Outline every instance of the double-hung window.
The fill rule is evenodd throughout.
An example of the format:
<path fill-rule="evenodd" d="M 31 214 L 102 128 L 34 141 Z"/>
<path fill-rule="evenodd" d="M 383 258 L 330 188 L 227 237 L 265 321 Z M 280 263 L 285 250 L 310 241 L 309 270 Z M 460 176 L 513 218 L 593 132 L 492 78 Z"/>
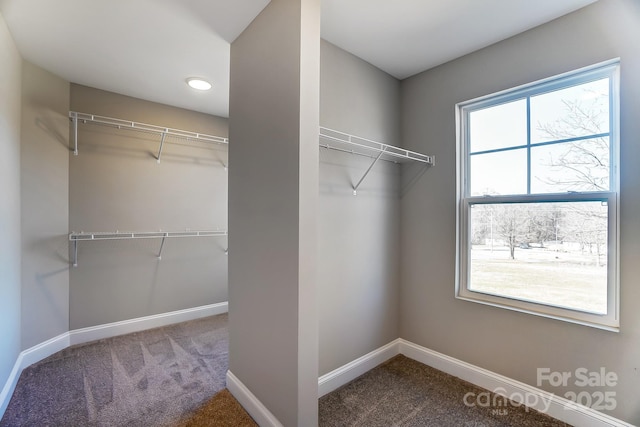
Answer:
<path fill-rule="evenodd" d="M 456 294 L 458 298 L 611 330 L 619 329 L 618 234 L 619 176 L 618 171 L 619 141 L 618 129 L 619 87 L 619 60 L 613 60 L 506 91 L 457 104 L 458 144 L 458 186 Z"/>

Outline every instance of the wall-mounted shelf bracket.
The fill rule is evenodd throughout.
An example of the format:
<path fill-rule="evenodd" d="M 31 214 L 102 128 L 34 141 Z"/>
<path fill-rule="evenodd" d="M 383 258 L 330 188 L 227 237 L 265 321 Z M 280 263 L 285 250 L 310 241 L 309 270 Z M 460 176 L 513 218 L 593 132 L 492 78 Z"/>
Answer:
<path fill-rule="evenodd" d="M 72 121 L 73 127 L 73 133 L 74 151 L 74 155 L 78 156 L 78 120 L 77 113 L 73 112 L 75 113 L 70 112 L 70 116 Z"/>
<path fill-rule="evenodd" d="M 69 116 L 73 126 L 73 137 L 74 155 L 78 155 L 78 123 L 89 124 L 94 124 L 153 134 L 161 136 L 160 144 L 157 157 L 157 162 L 160 163 L 163 147 L 167 137 L 170 136 L 179 139 L 216 144 L 228 144 L 228 138 L 189 131 L 130 121 L 85 113 L 70 111 Z"/>
<path fill-rule="evenodd" d="M 375 158 L 364 174 L 358 182 L 353 188 L 353 196 L 357 195 L 357 190 L 361 183 L 362 183 L 373 167 L 378 161 L 384 153 L 384 147 L 380 152 Z"/>
<path fill-rule="evenodd" d="M 161 160 L 162 151 L 166 137 L 167 133 L 165 132 L 166 133 L 162 133 L 162 135 L 159 149 L 157 157 L 157 163 L 160 164 Z"/>
<path fill-rule="evenodd" d="M 171 232 L 123 232 L 117 231 L 115 232 L 69 233 L 69 239 L 73 244 L 73 256 L 72 263 L 75 268 L 78 264 L 78 241 L 113 240 L 148 239 L 158 238 L 162 239 L 159 252 L 157 258 L 161 259 L 166 238 L 210 237 L 228 236 L 227 230 L 213 230 L 189 231 Z M 226 248 L 225 253 L 229 250 Z"/>
<path fill-rule="evenodd" d="M 324 148 L 372 158 L 372 162 L 362 177 L 353 188 L 353 194 L 357 196 L 357 190 L 375 165 L 379 160 L 383 160 L 395 163 L 416 162 L 431 165 L 435 165 L 435 157 L 397 147 L 331 129 L 321 126 L 319 136 L 321 141 L 319 145 Z M 322 140 L 326 141 L 324 144 Z"/>
<path fill-rule="evenodd" d="M 161 260 L 162 258 L 162 254 L 166 238 L 166 232 L 165 234 L 162 238 L 162 239 L 159 252 L 158 255 L 158 259 Z"/>

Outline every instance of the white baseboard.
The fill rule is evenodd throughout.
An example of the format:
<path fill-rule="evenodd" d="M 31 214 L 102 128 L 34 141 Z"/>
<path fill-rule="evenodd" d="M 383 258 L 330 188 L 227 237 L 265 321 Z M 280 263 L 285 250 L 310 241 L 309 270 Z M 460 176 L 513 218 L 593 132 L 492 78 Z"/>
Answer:
<path fill-rule="evenodd" d="M 19 354 L 12 370 L 0 394 L 0 417 L 1 419 L 9 403 L 23 369 L 28 366 L 41 360 L 57 352 L 70 346 L 69 337 L 69 333 L 64 333 L 23 351 Z"/>
<path fill-rule="evenodd" d="M 219 303 L 203 306 L 170 312 L 122 321 L 90 327 L 74 330 L 70 332 L 70 344 L 74 345 L 97 340 L 168 325 L 214 315 L 225 313 L 228 311 L 228 302 Z"/>
<path fill-rule="evenodd" d="M 18 358 L 20 362 L 20 371 L 25 368 L 50 356 L 57 352 L 62 350 L 70 346 L 69 333 L 64 333 L 21 352 Z"/>
<path fill-rule="evenodd" d="M 226 375 L 226 383 L 227 387 L 231 393 L 238 401 L 241 405 L 260 427 L 283 427 L 279 421 L 245 385 L 229 370 Z"/>
<path fill-rule="evenodd" d="M 400 339 L 396 339 L 388 344 L 373 351 L 326 374 L 321 376 L 318 381 L 318 386 L 319 398 L 349 382 L 391 358 L 399 354 Z"/>
<path fill-rule="evenodd" d="M 20 375 L 21 371 L 20 367 L 21 359 L 21 355 L 19 355 L 7 380 L 0 394 L 0 420 L 5 412 L 9 403 L 14 390 Z"/>
<path fill-rule="evenodd" d="M 593 409 L 575 403 L 567 399 L 498 374 L 401 339 L 399 343 L 400 353 L 412 359 L 491 391 L 499 391 L 499 393 L 508 397 L 512 396 L 520 398 L 532 408 L 545 413 L 552 417 L 570 424 L 583 427 L 633 427 L 632 425 Z"/>
<path fill-rule="evenodd" d="M 396 340 L 320 377 L 318 381 L 319 396 L 322 396 L 344 385 L 394 356 L 400 354 L 462 379 L 487 390 L 498 390 L 506 396 L 522 396 L 525 402 L 529 402 L 532 408 L 542 411 L 555 418 L 573 425 L 588 427 L 633 427 L 632 425 L 598 411 L 574 403 L 564 398 L 476 366 L 401 339 Z M 228 312 L 228 302 L 215 304 L 139 318 L 71 331 L 60 335 L 21 352 L 0 394 L 0 419 L 5 412 L 22 370 L 30 365 L 72 345 L 171 324 Z M 227 371 L 227 388 L 260 426 L 281 427 L 281 423 L 273 415 L 231 371 Z"/>
<path fill-rule="evenodd" d="M 361 357 L 319 378 L 319 393 L 320 397 L 344 385 L 390 358 L 400 354 L 454 376 L 487 390 L 495 391 L 508 397 L 521 398 L 523 403 L 537 410 L 569 424 L 584 427 L 633 427 L 632 425 L 608 415 L 590 408 L 576 404 L 564 398 L 465 362 L 412 343 L 403 339 L 396 339 L 388 344 Z"/>
<path fill-rule="evenodd" d="M 341 367 L 322 376 L 318 380 L 318 392 L 320 397 L 338 388 L 370 370 L 394 356 L 399 354 L 399 348 L 400 340 L 398 339 L 373 351 Z M 268 426 L 281 426 L 280 422 L 272 414 L 231 371 L 227 371 L 227 387 L 234 396 L 261 427 Z"/>
<path fill-rule="evenodd" d="M 228 312 L 228 302 L 220 303 L 154 315 L 70 331 L 25 350 L 20 353 L 8 378 L 0 394 L 0 420 L 5 412 L 22 371 L 27 367 L 55 353 L 73 345 L 153 328 L 224 313 Z"/>

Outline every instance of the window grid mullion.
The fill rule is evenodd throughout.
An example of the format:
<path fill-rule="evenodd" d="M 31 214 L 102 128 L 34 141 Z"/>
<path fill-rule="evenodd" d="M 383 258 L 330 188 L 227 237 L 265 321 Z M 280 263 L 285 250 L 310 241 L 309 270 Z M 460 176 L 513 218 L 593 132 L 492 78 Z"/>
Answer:
<path fill-rule="evenodd" d="M 465 149 L 463 153 L 464 171 L 465 171 L 464 178 L 464 193 L 465 197 L 469 197 L 471 194 L 471 154 L 470 156 L 471 148 L 471 131 L 470 110 L 465 110 L 464 120 L 465 126 L 464 131 L 466 144 L 465 145 Z"/>
<path fill-rule="evenodd" d="M 529 145 L 533 148 L 545 146 L 550 145 L 556 145 L 566 143 L 584 141 L 594 139 L 607 137 L 611 137 L 611 132 L 604 132 L 604 133 L 584 135 L 582 136 L 558 140 L 548 141 L 536 143 L 532 143 Z M 526 148 L 528 145 L 520 145 L 518 146 L 506 147 L 474 152 L 469 152 L 469 156 L 488 154 L 514 150 Z"/>
<path fill-rule="evenodd" d="M 612 130 L 615 126 L 617 133 L 618 131 L 619 123 L 614 123 L 614 119 L 616 112 L 614 111 L 616 103 L 613 97 L 617 96 L 617 91 L 614 87 L 614 79 L 609 76 L 609 122 L 608 126 L 609 134 L 609 162 L 610 166 L 609 171 L 609 189 L 617 191 L 620 189 L 618 180 L 619 174 L 618 175 L 619 160 L 618 155 L 615 150 L 615 146 L 613 140 Z"/>
<path fill-rule="evenodd" d="M 527 194 L 531 194 L 531 107 L 530 96 L 527 96 L 526 100 L 527 128 Z"/>

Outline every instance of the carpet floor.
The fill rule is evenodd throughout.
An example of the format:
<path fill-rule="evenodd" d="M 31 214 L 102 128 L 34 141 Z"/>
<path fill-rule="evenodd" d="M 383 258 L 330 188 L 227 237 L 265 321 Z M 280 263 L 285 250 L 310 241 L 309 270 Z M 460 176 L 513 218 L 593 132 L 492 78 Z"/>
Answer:
<path fill-rule="evenodd" d="M 126 426 L 137 427 L 154 426 L 198 427 L 209 426 L 252 427 L 257 425 L 224 386 L 228 364 L 227 315 L 225 314 L 107 339 L 68 348 L 25 369 L 22 373 L 8 407 L 0 423 L 1 427 L 42 426 Z M 319 400 L 319 426 L 324 427 L 365 426 L 435 426 L 490 427 L 525 426 L 564 427 L 568 425 L 499 397 L 491 396 L 491 406 L 465 404 L 477 400 L 464 398 L 469 392 L 476 396 L 487 391 L 403 356 L 397 356 Z"/>
<path fill-rule="evenodd" d="M 172 426 L 197 409 L 218 392 L 225 388 L 225 378 L 228 367 L 228 347 L 227 314 L 202 319 L 111 338 L 65 349 L 23 370 L 11 400 L 0 423 L 4 426 Z"/>
<path fill-rule="evenodd" d="M 484 405 L 484 398 L 475 399 L 478 395 L 487 391 L 462 380 L 415 361 L 400 354 L 342 387 L 322 397 L 319 403 L 319 426 L 324 427 L 354 426 L 379 427 L 399 426 L 406 427 L 428 426 L 439 427 L 447 426 L 466 427 L 525 427 L 529 426 L 564 427 L 568 425 L 538 412 L 518 405 L 499 396 L 491 394 L 490 405 Z"/>
<path fill-rule="evenodd" d="M 191 415 L 182 420 L 176 427 L 258 427 L 254 420 L 250 417 L 244 409 L 228 390 L 224 389 L 217 394 Z"/>

